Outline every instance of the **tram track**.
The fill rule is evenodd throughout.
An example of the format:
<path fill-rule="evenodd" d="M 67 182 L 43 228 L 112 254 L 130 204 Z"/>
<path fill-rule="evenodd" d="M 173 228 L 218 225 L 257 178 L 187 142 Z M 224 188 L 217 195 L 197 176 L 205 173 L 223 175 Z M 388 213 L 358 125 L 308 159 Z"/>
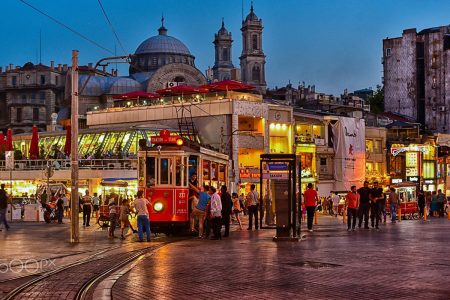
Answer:
<path fill-rule="evenodd" d="M 107 249 L 99 253 L 94 254 L 78 262 L 72 263 L 40 275 L 33 274 L 29 276 L 39 276 L 17 287 L 8 293 L 3 299 L 7 300 L 14 299 L 28 299 L 38 296 L 42 298 L 63 299 L 89 299 L 90 294 L 92 297 L 93 288 L 103 280 L 114 272 L 142 259 L 147 255 L 151 255 L 163 247 L 175 242 L 181 241 L 186 239 L 178 239 L 173 241 L 161 242 L 156 245 L 152 245 L 137 249 L 127 250 L 131 247 L 116 247 L 113 249 Z M 105 257 L 108 253 L 120 248 L 124 250 Z"/>

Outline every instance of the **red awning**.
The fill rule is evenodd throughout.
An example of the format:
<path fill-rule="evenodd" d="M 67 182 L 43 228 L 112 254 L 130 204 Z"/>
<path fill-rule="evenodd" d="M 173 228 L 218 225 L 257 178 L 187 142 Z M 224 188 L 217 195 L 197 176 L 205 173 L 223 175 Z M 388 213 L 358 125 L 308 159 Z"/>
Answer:
<path fill-rule="evenodd" d="M 39 145 L 38 147 L 39 141 L 38 128 L 35 126 L 33 126 L 32 129 L 32 134 L 29 152 L 29 158 L 32 159 L 38 159 L 39 157 Z"/>
<path fill-rule="evenodd" d="M 7 151 L 13 151 L 12 134 L 12 130 L 10 127 L 7 131 L 5 149 Z"/>
<path fill-rule="evenodd" d="M 5 149 L 5 140 L 4 135 L 2 131 L 0 131 L 0 153 L 3 153 Z"/>
<path fill-rule="evenodd" d="M 180 86 L 177 86 L 169 88 L 158 90 L 155 92 L 157 93 L 164 96 L 179 95 L 185 95 L 194 94 L 207 93 L 208 89 L 201 87 L 196 87 L 184 85 Z"/>
<path fill-rule="evenodd" d="M 70 156 L 71 152 L 71 126 L 69 125 L 67 126 L 66 127 L 66 138 L 64 148 L 64 153 L 68 156 Z"/>
<path fill-rule="evenodd" d="M 212 91 L 223 91 L 227 90 L 231 91 L 246 90 L 254 89 L 256 87 L 254 86 L 245 84 L 241 82 L 233 80 L 225 80 L 223 81 L 215 82 L 213 83 L 201 86 L 201 87 L 206 88 Z"/>
<path fill-rule="evenodd" d="M 142 91 L 132 91 L 134 92 L 124 93 L 126 94 L 117 95 L 113 96 L 113 99 L 131 99 L 144 98 L 151 99 L 158 98 L 161 96 L 155 93 L 150 93 Z"/>

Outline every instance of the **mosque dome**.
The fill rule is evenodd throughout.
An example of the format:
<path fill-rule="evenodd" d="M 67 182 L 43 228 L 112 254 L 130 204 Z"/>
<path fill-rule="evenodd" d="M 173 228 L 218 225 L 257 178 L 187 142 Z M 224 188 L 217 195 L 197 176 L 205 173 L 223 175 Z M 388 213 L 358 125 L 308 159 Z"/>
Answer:
<path fill-rule="evenodd" d="M 159 34 L 159 35 L 151 37 L 146 40 L 140 44 L 134 54 L 148 54 L 167 53 L 174 54 L 191 55 L 189 50 L 181 41 L 176 38 L 169 36 L 165 34 Z"/>

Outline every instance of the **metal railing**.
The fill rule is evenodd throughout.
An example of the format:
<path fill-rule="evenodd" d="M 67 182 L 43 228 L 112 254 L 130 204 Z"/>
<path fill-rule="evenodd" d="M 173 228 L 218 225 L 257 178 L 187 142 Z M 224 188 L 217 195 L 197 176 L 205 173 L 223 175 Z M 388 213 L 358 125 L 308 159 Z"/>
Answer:
<path fill-rule="evenodd" d="M 137 170 L 137 159 L 80 159 L 79 162 L 79 169 L 109 170 Z M 70 170 L 70 159 L 52 159 L 50 160 L 15 160 L 14 165 L 14 171 L 20 171 L 45 170 L 50 162 L 54 170 Z M 6 164 L 5 160 L 0 160 L 0 171 L 6 171 Z"/>

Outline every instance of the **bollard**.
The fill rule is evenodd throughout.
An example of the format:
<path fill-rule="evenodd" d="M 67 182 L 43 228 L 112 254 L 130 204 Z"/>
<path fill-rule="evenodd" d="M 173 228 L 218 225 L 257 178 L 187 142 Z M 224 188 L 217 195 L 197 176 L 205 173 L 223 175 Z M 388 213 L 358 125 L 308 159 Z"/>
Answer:
<path fill-rule="evenodd" d="M 450 212 L 447 212 L 448 220 L 450 220 Z"/>
<path fill-rule="evenodd" d="M 425 206 L 424 208 L 423 221 L 427 221 L 427 207 Z"/>
<path fill-rule="evenodd" d="M 343 224 L 346 224 L 346 218 L 347 216 L 345 207 L 344 206 L 343 213 L 343 220 L 342 218 Z"/>
<path fill-rule="evenodd" d="M 318 216 L 317 211 L 315 211 L 314 216 L 314 225 L 318 225 Z"/>
<path fill-rule="evenodd" d="M 401 222 L 402 216 L 401 212 L 401 208 L 398 208 L 397 211 L 397 218 L 399 222 Z"/>

